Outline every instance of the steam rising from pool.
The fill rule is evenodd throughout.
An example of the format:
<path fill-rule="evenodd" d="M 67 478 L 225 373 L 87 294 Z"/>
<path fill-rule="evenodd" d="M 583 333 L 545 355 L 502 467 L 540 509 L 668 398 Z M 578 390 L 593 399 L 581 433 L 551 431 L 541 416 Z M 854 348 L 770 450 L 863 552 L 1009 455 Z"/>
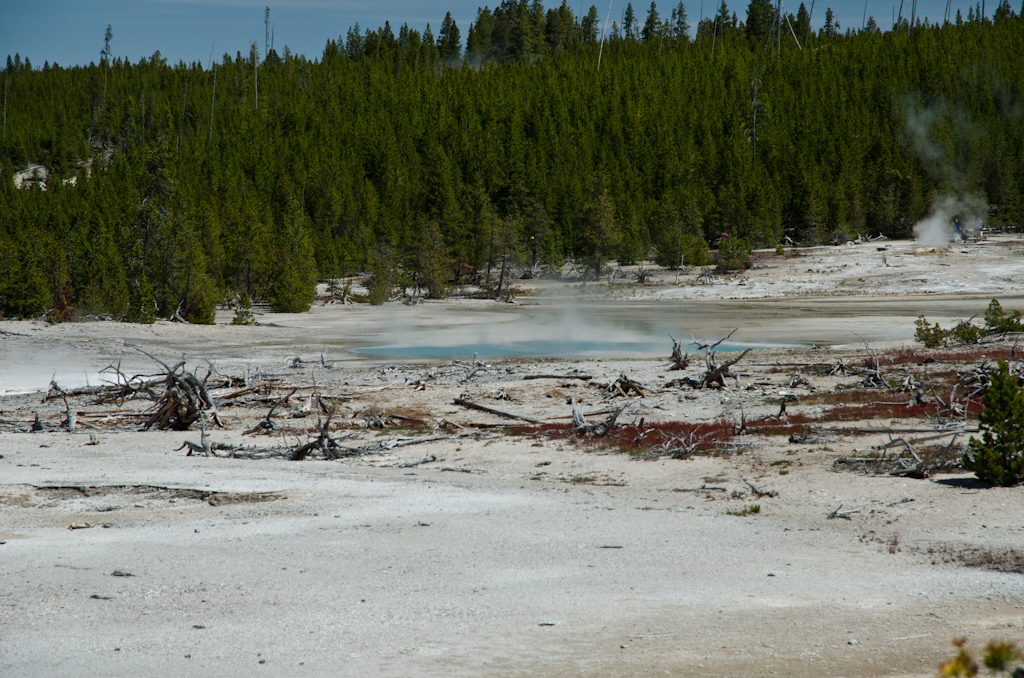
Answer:
<path fill-rule="evenodd" d="M 671 349 L 669 332 L 682 341 L 690 334 L 669 314 L 649 309 L 648 313 L 634 305 L 579 303 L 560 299 L 555 303 L 514 307 L 493 307 L 487 311 L 467 309 L 457 324 L 405 323 L 396 319 L 386 331 L 370 340 L 370 345 L 352 349 L 358 354 L 367 356 L 422 358 L 470 357 L 475 353 L 482 357 L 622 358 L 667 357 Z M 727 351 L 747 347 L 736 342 L 719 346 L 719 350 Z M 727 334 L 731 328 L 726 328 L 715 340 Z M 687 350 L 695 352 L 697 348 L 691 344 Z"/>

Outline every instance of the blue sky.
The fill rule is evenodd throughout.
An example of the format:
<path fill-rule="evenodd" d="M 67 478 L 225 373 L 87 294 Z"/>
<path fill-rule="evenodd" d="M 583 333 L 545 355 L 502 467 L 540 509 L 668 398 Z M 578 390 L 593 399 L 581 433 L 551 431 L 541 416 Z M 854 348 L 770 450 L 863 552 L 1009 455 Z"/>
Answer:
<path fill-rule="evenodd" d="M 262 48 L 264 33 L 264 7 L 269 4 L 278 52 L 286 46 L 311 58 L 319 58 L 328 39 L 344 35 L 357 21 L 362 28 L 376 28 L 389 19 L 395 28 L 403 23 L 420 30 L 429 22 L 436 35 L 447 10 L 451 12 L 464 36 L 481 3 L 477 0 L 392 0 L 336 2 L 329 0 L 135 0 L 0 0 L 0 58 L 17 53 L 29 57 L 37 69 L 46 61 L 67 66 L 98 61 L 106 25 L 113 27 L 112 53 L 135 62 L 157 50 L 172 63 L 199 61 L 206 65 L 211 53 L 216 60 L 225 53 L 246 52 L 249 44 L 257 40 Z M 827 6 L 831 6 L 842 27 L 860 27 L 865 6 L 865 1 L 815 0 L 813 24 L 820 28 Z M 891 25 L 893 12 L 899 10 L 899 0 L 866 0 L 867 11 L 883 28 Z M 918 15 L 941 21 L 947 0 L 918 0 Z M 701 11 L 701 0 L 684 0 L 692 25 Z M 726 1 L 729 8 L 744 18 L 749 0 Z M 608 0 L 584 0 L 584 11 L 596 3 L 603 19 L 608 9 Z M 628 0 L 612 0 L 611 20 L 619 18 Z M 952 16 L 959 8 L 965 17 L 971 4 L 962 0 L 952 0 Z M 644 17 L 650 0 L 634 0 L 634 8 Z M 719 0 L 703 0 L 704 15 L 710 14 Z M 669 11 L 672 0 L 660 0 L 659 9 L 663 15 Z M 986 0 L 986 14 L 990 17 L 998 0 Z M 785 9 L 795 14 L 800 1 L 790 0 Z M 904 0 L 904 15 L 909 15 L 911 0 Z M 560 4 L 561 0 L 547 0 L 545 8 Z M 579 0 L 569 2 L 575 12 L 579 14 Z"/>

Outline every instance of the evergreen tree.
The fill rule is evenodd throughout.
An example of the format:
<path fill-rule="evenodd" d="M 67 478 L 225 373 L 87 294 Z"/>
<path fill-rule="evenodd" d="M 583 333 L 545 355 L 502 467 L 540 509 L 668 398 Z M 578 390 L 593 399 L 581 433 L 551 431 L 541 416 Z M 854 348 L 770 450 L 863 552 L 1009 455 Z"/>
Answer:
<path fill-rule="evenodd" d="M 719 26 L 727 26 L 730 22 L 730 13 L 725 0 L 722 0 L 718 7 L 716 18 Z"/>
<path fill-rule="evenodd" d="M 591 5 L 587 15 L 582 19 L 580 27 L 581 39 L 584 43 L 596 43 L 599 37 L 599 27 L 600 23 L 598 11 L 596 5 Z"/>
<path fill-rule="evenodd" d="M 358 21 L 354 26 L 350 27 L 346 35 L 346 39 L 344 44 L 346 53 L 350 59 L 357 59 L 364 54 L 365 44 L 365 38 L 360 32 L 360 27 Z"/>
<path fill-rule="evenodd" d="M 438 38 L 438 52 L 441 59 L 449 62 L 461 58 L 461 39 L 459 30 L 456 23 L 452 18 L 449 11 L 444 18 Z"/>
<path fill-rule="evenodd" d="M 367 280 L 368 298 L 369 303 L 373 305 L 382 305 L 390 299 L 398 277 L 398 272 L 393 251 L 387 246 L 377 249 L 372 258 L 371 273 Z"/>
<path fill-rule="evenodd" d="M 308 218 L 303 211 L 297 199 L 293 196 L 275 238 L 275 255 L 271 272 L 271 285 L 267 295 L 275 311 L 292 313 L 308 311 L 315 296 L 317 275 L 314 254 L 308 226 Z"/>
<path fill-rule="evenodd" d="M 419 248 L 416 255 L 417 268 L 416 273 L 417 287 L 421 287 L 425 292 L 427 297 L 435 299 L 442 298 L 447 294 L 448 282 L 452 276 L 452 270 L 449 251 L 437 222 L 432 221 L 421 225 Z"/>
<path fill-rule="evenodd" d="M 806 36 L 808 36 L 810 31 L 810 15 L 804 2 L 801 2 L 800 6 L 797 12 L 793 26 L 793 29 L 796 35 L 800 37 L 801 41 L 804 41 Z"/>
<path fill-rule="evenodd" d="M 838 33 L 838 27 L 834 20 L 834 13 L 830 7 L 826 9 L 825 22 L 821 32 L 822 37 L 830 38 L 835 37 Z"/>
<path fill-rule="evenodd" d="M 584 254 L 593 265 L 596 277 L 601 277 L 602 262 L 609 257 L 618 245 L 618 239 L 615 227 L 614 210 L 607 190 L 601 190 L 585 208 L 582 216 L 581 233 L 580 243 Z"/>
<path fill-rule="evenodd" d="M 684 42 L 688 41 L 690 26 L 687 21 L 687 14 L 684 4 L 681 0 L 673 9 L 671 19 L 673 37 Z"/>
<path fill-rule="evenodd" d="M 746 26 L 746 32 L 747 36 L 752 38 L 759 43 L 763 43 L 771 31 L 774 20 L 774 9 L 771 0 L 751 0 L 748 8 Z"/>
<path fill-rule="evenodd" d="M 557 10 L 549 10 L 546 15 L 545 28 L 545 36 L 549 53 L 556 53 L 564 50 L 575 44 L 576 36 L 576 25 L 575 18 L 566 0 L 562 0 L 562 3 Z"/>
<path fill-rule="evenodd" d="M 982 441 L 971 437 L 968 449 L 964 456 L 964 468 L 975 473 L 980 480 L 999 486 L 1012 486 L 1024 481 L 1024 393 L 1015 374 L 1010 373 L 1006 362 L 1000 360 L 997 372 L 992 375 L 990 384 L 982 397 L 983 411 L 979 418 L 979 427 L 982 433 Z"/>
<path fill-rule="evenodd" d="M 1012 9 L 1008 0 L 1001 0 L 993 15 L 993 22 L 996 23 L 1016 18 L 1016 16 Z"/>
<path fill-rule="evenodd" d="M 661 34 L 661 28 L 660 17 L 656 7 L 656 4 L 653 0 L 648 11 L 647 18 L 642 33 L 643 42 L 649 43 L 657 39 Z"/>
<path fill-rule="evenodd" d="M 631 2 L 627 3 L 623 19 L 623 27 L 624 39 L 628 41 L 636 41 L 638 38 L 639 28 L 637 18 Z"/>

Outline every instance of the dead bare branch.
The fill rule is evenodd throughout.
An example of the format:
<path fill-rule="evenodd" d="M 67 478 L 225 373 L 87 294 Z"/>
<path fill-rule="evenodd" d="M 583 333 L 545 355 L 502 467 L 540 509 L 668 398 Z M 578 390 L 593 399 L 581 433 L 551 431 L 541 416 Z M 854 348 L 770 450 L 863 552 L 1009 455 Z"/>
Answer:
<path fill-rule="evenodd" d="M 462 398 L 456 398 L 452 403 L 467 408 L 484 412 L 508 419 L 523 421 L 533 424 L 541 424 L 542 422 L 519 415 L 509 413 L 483 406 Z"/>
<path fill-rule="evenodd" d="M 592 434 L 598 437 L 603 437 L 609 433 L 614 427 L 617 419 L 622 413 L 631 403 L 625 403 L 609 415 L 604 421 L 597 423 L 588 423 L 585 418 L 579 405 L 574 398 L 571 400 L 573 408 L 573 424 L 579 434 Z"/>
<path fill-rule="evenodd" d="M 672 361 L 672 365 L 669 369 L 671 371 L 688 369 L 689 365 L 689 358 L 688 353 L 683 352 L 682 344 L 676 340 L 672 334 L 668 333 L 669 336 L 673 343 L 672 353 L 670 358 Z"/>

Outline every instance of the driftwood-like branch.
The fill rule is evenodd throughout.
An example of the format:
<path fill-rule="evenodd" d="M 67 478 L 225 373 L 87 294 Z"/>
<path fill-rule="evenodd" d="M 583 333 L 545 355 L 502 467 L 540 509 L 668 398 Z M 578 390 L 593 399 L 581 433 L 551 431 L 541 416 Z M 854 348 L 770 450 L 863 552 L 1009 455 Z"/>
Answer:
<path fill-rule="evenodd" d="M 936 468 L 948 465 L 948 457 L 953 450 L 961 431 L 953 433 L 949 442 L 923 459 L 919 458 L 912 448 L 907 444 L 917 463 L 915 465 L 894 470 L 889 474 L 900 476 L 919 478 L 928 478 Z M 944 433 L 920 438 L 916 442 L 920 442 L 945 437 L 950 433 Z M 882 449 L 903 439 L 897 439 L 886 445 L 875 448 Z M 944 464 L 943 460 L 947 460 Z"/>
<path fill-rule="evenodd" d="M 477 360 L 477 354 L 474 354 L 473 359 L 467 366 L 468 370 L 467 374 L 460 380 L 460 383 L 466 384 L 473 379 L 479 371 L 488 369 L 487 365 Z M 462 362 L 457 360 L 452 363 L 462 365 Z"/>
<path fill-rule="evenodd" d="M 669 332 L 668 335 L 672 341 L 673 345 L 671 357 L 672 364 L 669 371 L 684 370 L 688 368 L 690 363 L 688 353 L 684 353 L 683 350 L 682 344 L 676 340 L 674 336 Z"/>
<path fill-rule="evenodd" d="M 696 452 L 697 448 L 704 440 L 707 436 L 698 434 L 697 430 L 693 430 L 688 433 L 682 433 L 666 441 L 659 446 L 659 456 L 667 456 L 674 459 L 684 459 L 690 457 Z M 724 491 L 724 488 L 706 488 L 702 485 L 702 489 L 720 489 Z"/>
<path fill-rule="evenodd" d="M 877 353 L 872 349 L 864 336 L 856 332 L 852 332 L 862 339 L 864 345 L 869 357 L 866 361 L 865 374 L 865 378 L 861 384 L 864 387 L 883 387 L 890 391 L 893 390 L 884 376 L 881 370 L 880 363 Z"/>
<path fill-rule="evenodd" d="M 294 387 L 291 392 L 283 398 L 274 403 L 270 408 L 265 418 L 256 424 L 253 428 L 243 432 L 243 435 L 250 435 L 260 431 L 271 433 L 279 429 L 272 419 L 274 412 L 279 406 L 287 402 L 298 389 Z"/>
<path fill-rule="evenodd" d="M 702 350 L 711 351 L 719 345 L 731 337 L 739 328 L 734 328 L 734 330 L 724 337 L 716 342 L 712 344 L 703 343 L 698 341 L 691 335 L 691 337 L 698 350 Z"/>
<path fill-rule="evenodd" d="M 827 519 L 839 519 L 852 520 L 851 515 L 855 514 L 860 512 L 860 510 L 849 510 L 844 512 L 840 512 L 840 509 L 842 509 L 842 503 L 838 507 L 827 515 Z"/>
<path fill-rule="evenodd" d="M 714 357 L 716 353 L 709 351 L 706 355 L 707 370 L 701 380 L 700 388 L 706 388 L 716 384 L 721 387 L 725 387 L 727 378 L 734 379 L 738 387 L 739 383 L 739 375 L 731 372 L 729 368 L 736 364 L 741 360 L 749 353 L 751 349 L 747 347 L 738 357 L 719 366 L 716 366 Z"/>
<path fill-rule="evenodd" d="M 509 419 L 523 421 L 533 424 L 541 424 L 542 422 L 519 415 L 505 412 L 477 404 L 461 398 L 456 398 L 452 403 L 469 409 L 473 409 Z"/>
<path fill-rule="evenodd" d="M 319 435 L 315 439 L 291 451 L 289 458 L 294 461 L 301 460 L 310 453 L 316 450 L 320 452 L 325 459 L 334 460 L 338 456 L 334 450 L 336 448 L 340 450 L 342 448 L 336 440 L 332 439 L 329 433 L 330 424 L 335 410 L 333 408 L 329 410 L 325 420 L 319 425 Z"/>
<path fill-rule="evenodd" d="M 178 448 L 174 451 L 179 451 L 187 447 L 189 451 L 185 456 L 191 456 L 194 454 L 199 454 L 205 456 L 213 455 L 211 442 L 209 440 L 202 419 L 200 419 L 201 441 L 199 444 L 187 440 Z"/>
<path fill-rule="evenodd" d="M 341 445 L 339 441 L 351 434 L 329 437 L 326 433 L 327 424 L 324 424 L 316 438 L 304 444 L 293 447 L 287 445 L 265 448 L 249 448 L 213 443 L 209 448 L 227 451 L 230 458 L 255 459 L 282 457 L 297 461 L 313 455 L 329 460 L 387 453 L 394 448 L 462 438 L 470 436 L 478 436 L 478 432 L 469 432 L 454 434 L 447 434 L 410 438 L 401 438 L 384 440 L 357 447 L 348 447 Z M 436 460 L 431 454 L 422 461 L 409 463 L 409 467 Z M 198 447 L 194 443 L 187 446 L 191 449 Z"/>
<path fill-rule="evenodd" d="M 572 421 L 574 426 L 579 434 L 592 434 L 598 437 L 604 437 L 615 427 L 617 419 L 621 414 L 631 403 L 626 403 L 614 411 L 604 420 L 598 423 L 588 423 L 585 418 L 579 405 L 573 397 L 572 401 L 573 411 Z"/>
<path fill-rule="evenodd" d="M 424 464 L 435 462 L 438 458 L 434 455 L 429 455 L 424 458 L 417 461 L 408 462 L 404 463 L 398 465 L 399 468 L 410 468 L 418 466 Z"/>
<path fill-rule="evenodd" d="M 779 418 L 788 417 L 786 409 L 788 403 L 795 402 L 799 400 L 797 396 L 790 394 L 786 394 L 779 397 L 780 410 L 777 416 Z"/>
<path fill-rule="evenodd" d="M 645 397 L 645 393 L 641 385 L 622 373 L 617 379 L 605 388 L 612 396 L 619 395 L 623 397 L 628 397 L 632 392 L 641 397 Z"/>
<path fill-rule="evenodd" d="M 526 375 L 521 378 L 524 380 L 549 379 L 576 379 L 586 381 L 592 380 L 594 378 L 590 375 L 574 374 L 561 375 L 547 374 L 537 374 L 535 375 Z"/>
<path fill-rule="evenodd" d="M 217 426 L 221 426 L 215 404 L 207 391 L 204 383 L 193 374 L 184 369 L 186 363 L 182 361 L 172 367 L 134 344 L 125 343 L 161 365 L 166 370 L 163 380 L 166 390 L 157 402 L 153 413 L 143 426 L 143 431 L 155 425 L 159 429 L 172 428 L 176 430 L 186 430 L 201 417 L 204 411 L 209 412 L 211 419 Z"/>
<path fill-rule="evenodd" d="M 770 490 L 764 490 L 754 485 L 748 481 L 744 479 L 744 483 L 749 487 L 756 498 L 767 497 L 773 498 L 778 496 L 778 492 Z"/>
<path fill-rule="evenodd" d="M 585 417 L 604 415 L 617 411 L 617 408 L 606 408 L 604 409 L 598 410 L 584 414 Z M 573 415 L 562 415 L 560 416 L 545 418 L 545 421 L 555 421 L 565 419 L 572 419 Z"/>

